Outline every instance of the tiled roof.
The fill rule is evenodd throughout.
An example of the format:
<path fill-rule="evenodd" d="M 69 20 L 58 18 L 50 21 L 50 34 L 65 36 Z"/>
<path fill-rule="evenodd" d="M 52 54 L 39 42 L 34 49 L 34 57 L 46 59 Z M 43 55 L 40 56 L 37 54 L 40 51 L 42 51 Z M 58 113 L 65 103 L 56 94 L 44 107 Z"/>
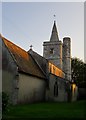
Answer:
<path fill-rule="evenodd" d="M 36 52 L 31 49 L 27 52 L 30 54 L 31 54 L 31 55 L 38 65 L 45 75 L 47 75 L 48 71 L 46 70 L 48 70 L 47 66 L 48 68 L 48 63 L 49 61 L 40 55 L 36 53 Z"/>
<path fill-rule="evenodd" d="M 6 39 L 7 38 L 2 37 L 2 39 L 4 42 L 6 46 L 12 55 L 14 60 L 15 60 L 17 65 L 20 72 L 22 72 L 35 76 L 42 78 L 45 78 L 46 80 L 46 78 L 42 71 L 34 60 L 29 53 L 28 53 L 24 50 L 13 43 Z"/>

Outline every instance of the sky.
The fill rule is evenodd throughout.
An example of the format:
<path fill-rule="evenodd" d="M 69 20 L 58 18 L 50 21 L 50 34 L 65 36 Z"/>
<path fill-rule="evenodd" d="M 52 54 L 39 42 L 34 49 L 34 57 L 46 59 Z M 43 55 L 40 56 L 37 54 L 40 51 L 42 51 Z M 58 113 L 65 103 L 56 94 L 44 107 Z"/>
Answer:
<path fill-rule="evenodd" d="M 0 28 L 0 30 L 3 36 L 5 37 L 25 50 L 28 51 L 30 47 L 30 45 L 33 45 L 33 50 L 40 54 L 41 55 L 43 55 L 43 42 L 48 41 L 50 40 L 51 32 L 53 25 L 55 19 L 59 36 L 60 40 L 63 41 L 63 38 L 66 37 L 70 37 L 71 39 L 71 47 L 72 57 L 77 57 L 83 60 L 84 60 L 84 3 L 82 2 L 2 2 L 2 32 Z M 55 13 L 56 17 L 54 18 L 53 16 Z"/>

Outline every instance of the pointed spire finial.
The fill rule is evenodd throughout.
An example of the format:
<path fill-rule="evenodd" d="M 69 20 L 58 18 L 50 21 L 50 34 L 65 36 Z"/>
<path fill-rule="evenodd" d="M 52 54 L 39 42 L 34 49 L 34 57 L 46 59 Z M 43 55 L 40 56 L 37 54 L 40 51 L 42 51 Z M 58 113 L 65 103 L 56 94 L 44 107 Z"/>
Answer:
<path fill-rule="evenodd" d="M 54 19 L 54 22 L 51 35 L 50 40 L 51 41 L 59 41 L 58 33 L 56 25 L 56 21 Z M 57 16 L 55 15 L 54 15 L 55 17 Z"/>

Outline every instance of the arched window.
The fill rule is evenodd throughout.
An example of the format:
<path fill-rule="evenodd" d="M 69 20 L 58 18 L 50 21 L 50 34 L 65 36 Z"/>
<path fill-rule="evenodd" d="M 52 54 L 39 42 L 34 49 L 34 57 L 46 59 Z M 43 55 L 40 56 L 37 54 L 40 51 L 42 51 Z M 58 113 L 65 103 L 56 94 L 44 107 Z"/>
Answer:
<path fill-rule="evenodd" d="M 54 85 L 54 96 L 57 97 L 58 95 L 58 87 L 57 80 Z"/>
<path fill-rule="evenodd" d="M 54 52 L 54 48 L 51 48 L 50 50 L 50 54 L 53 54 Z"/>

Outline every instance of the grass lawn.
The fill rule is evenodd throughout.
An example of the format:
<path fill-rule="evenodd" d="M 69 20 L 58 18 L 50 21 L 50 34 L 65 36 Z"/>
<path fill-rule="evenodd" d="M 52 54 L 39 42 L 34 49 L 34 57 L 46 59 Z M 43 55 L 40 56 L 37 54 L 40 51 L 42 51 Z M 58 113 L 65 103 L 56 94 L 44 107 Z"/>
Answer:
<path fill-rule="evenodd" d="M 80 119 L 78 118 L 85 119 L 85 105 L 86 101 L 76 101 L 78 102 L 66 103 L 62 102 L 58 103 L 37 103 L 33 104 L 23 105 L 10 106 L 9 111 L 7 111 L 7 112 L 3 114 L 3 119 L 8 119 L 12 118 L 16 120 L 17 119 L 22 119 L 24 120 L 32 118 L 53 118 L 57 119 L 55 118 L 63 119 L 61 118 L 66 119 L 64 118 L 68 119 L 66 118 L 70 119 L 70 118 L 74 119 L 72 118 Z"/>

